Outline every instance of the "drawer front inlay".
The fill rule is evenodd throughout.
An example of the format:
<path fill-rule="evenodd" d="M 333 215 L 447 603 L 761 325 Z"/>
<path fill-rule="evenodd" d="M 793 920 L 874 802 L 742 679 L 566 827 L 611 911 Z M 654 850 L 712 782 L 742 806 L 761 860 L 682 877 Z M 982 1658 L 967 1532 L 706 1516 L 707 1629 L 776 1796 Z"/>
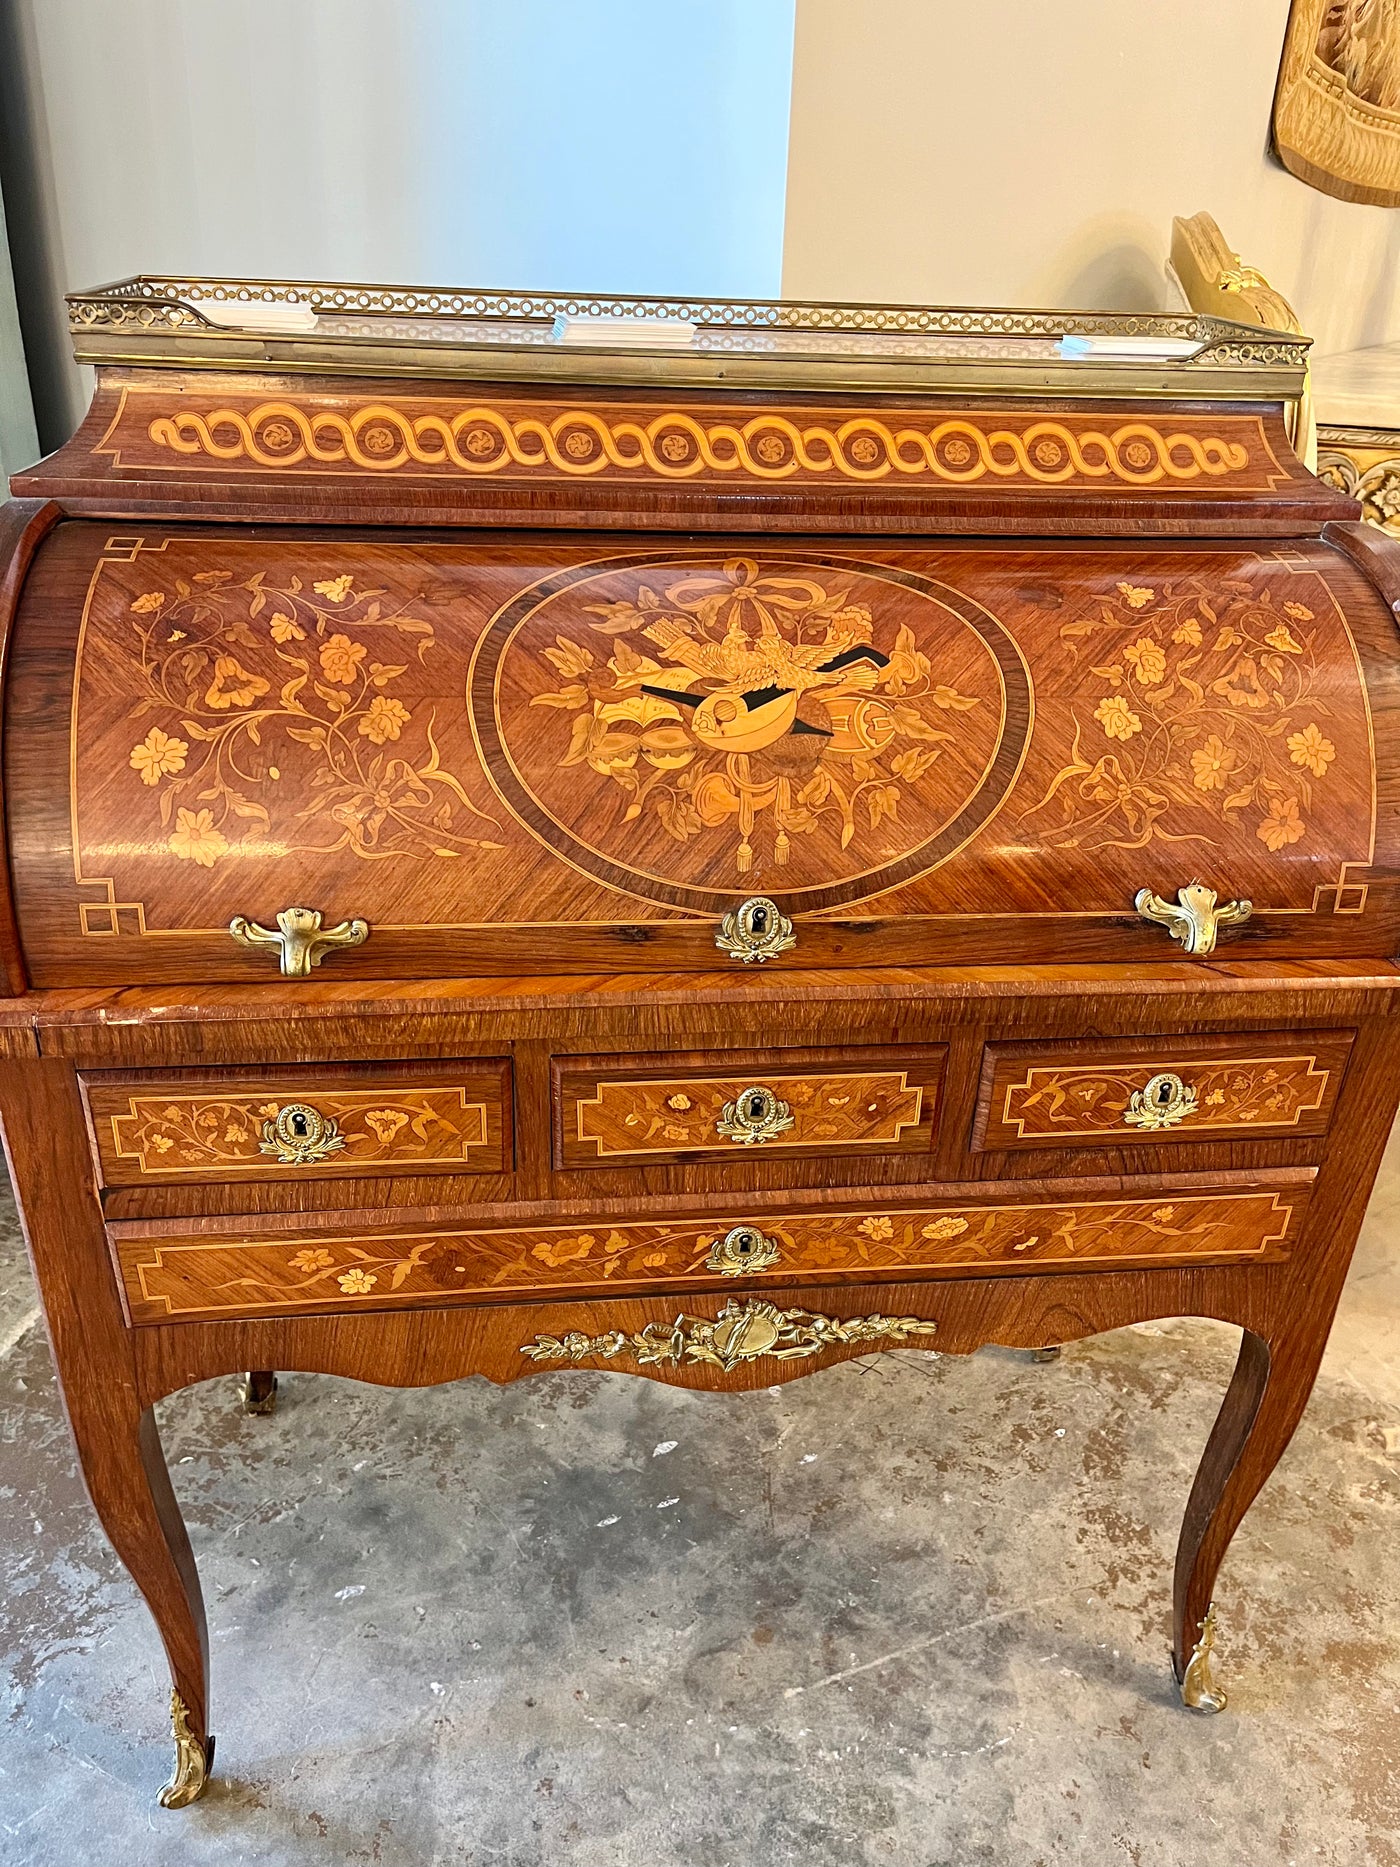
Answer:
<path fill-rule="evenodd" d="M 560 1165 L 568 1167 L 707 1152 L 727 1154 L 802 1149 L 838 1153 L 846 1150 L 925 1151 L 931 1143 L 943 1052 L 927 1050 L 916 1063 L 901 1056 L 882 1060 L 886 1067 L 794 1067 L 792 1060 L 724 1059 L 717 1067 L 645 1073 L 635 1066 L 612 1073 L 593 1059 L 558 1059 L 555 1066 Z"/>
<path fill-rule="evenodd" d="M 1351 1041 L 1350 1033 L 1263 1034 L 1234 1038 L 1223 1051 L 1163 1037 L 1150 1051 L 1139 1043 L 1131 1056 L 1116 1046 L 1068 1046 L 1053 1055 L 1027 1056 L 1024 1046 L 993 1046 L 989 1052 L 976 1145 L 988 1149 L 1085 1142 L 1120 1145 L 1141 1139 L 1176 1140 L 1223 1135 L 1316 1136 L 1327 1130 Z"/>
<path fill-rule="evenodd" d="M 141 1185 L 183 1177 L 212 1180 L 253 1176 L 272 1178 L 313 1174 L 459 1169 L 478 1173 L 501 1170 L 508 1110 L 500 1064 L 482 1070 L 470 1070 L 456 1082 L 416 1082 L 405 1072 L 386 1071 L 378 1083 L 362 1087 L 327 1081 L 315 1072 L 232 1082 L 168 1082 L 117 1087 L 89 1077 L 86 1087 L 106 1185 Z"/>
<path fill-rule="evenodd" d="M 945 1205 L 898 1209 L 692 1219 L 465 1230 L 420 1230 L 378 1235 L 321 1232 L 271 1237 L 118 1238 L 116 1249 L 133 1321 L 158 1323 L 171 1317 L 311 1309 L 380 1308 L 410 1301 L 440 1303 L 511 1291 L 602 1290 L 716 1278 L 711 1256 L 729 1231 L 741 1225 L 760 1232 L 776 1251 L 748 1281 L 770 1284 L 803 1277 L 979 1267 L 1034 1270 L 1262 1259 L 1283 1257 L 1293 1243 L 1308 1189 L 1288 1188 L 1045 1203 Z"/>
<path fill-rule="evenodd" d="M 873 1074 L 805 1077 L 765 1076 L 759 1081 L 745 1077 L 669 1082 L 618 1081 L 601 1084 L 594 1099 L 576 1104 L 578 1141 L 595 1147 L 599 1157 L 648 1151 L 686 1152 L 723 1146 L 728 1137 L 722 1124 L 739 1098 L 754 1087 L 764 1087 L 789 1108 L 793 1125 L 762 1142 L 771 1146 L 892 1144 L 922 1120 L 924 1091 L 899 1071 Z"/>

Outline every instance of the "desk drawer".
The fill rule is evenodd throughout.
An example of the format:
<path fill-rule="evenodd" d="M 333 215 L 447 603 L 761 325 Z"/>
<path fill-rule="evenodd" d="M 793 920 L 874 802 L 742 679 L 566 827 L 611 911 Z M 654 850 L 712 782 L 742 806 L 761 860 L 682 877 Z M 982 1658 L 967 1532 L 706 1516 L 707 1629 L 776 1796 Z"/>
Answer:
<path fill-rule="evenodd" d="M 1099 1147 L 1234 1138 L 1285 1139 L 1321 1136 L 1330 1124 L 1354 1033 L 1347 1031 L 1285 1031 L 1216 1036 L 1150 1038 L 1059 1043 L 992 1043 L 984 1053 L 973 1139 L 974 1151 L 1087 1145 Z"/>
<path fill-rule="evenodd" d="M 108 1228 L 132 1319 L 136 1323 L 280 1312 L 372 1310 L 416 1304 L 441 1305 L 509 1295 L 575 1295 L 846 1280 L 1162 1267 L 1190 1262 L 1261 1262 L 1288 1256 L 1299 1232 L 1308 1185 L 1254 1187 L 1028 1201 L 955 1200 L 805 1211 L 728 1209 L 707 1215 L 582 1220 L 495 1228 L 365 1227 L 249 1224 L 243 1231 L 183 1235 L 173 1226 L 158 1236 L 130 1224 Z"/>
<path fill-rule="evenodd" d="M 215 1075 L 191 1070 L 86 1073 L 82 1081 L 103 1186 L 107 1187 L 426 1172 L 499 1173 L 510 1170 L 512 1150 L 510 1063 L 505 1059 L 475 1059 L 428 1065 L 397 1063 L 315 1065 L 292 1069 L 230 1068 Z"/>
<path fill-rule="evenodd" d="M 552 1069 L 556 1167 L 567 1168 L 668 1163 L 704 1156 L 737 1157 L 758 1152 L 820 1156 L 928 1153 L 935 1130 L 946 1049 L 943 1045 L 899 1049 L 857 1048 L 840 1052 L 782 1051 L 555 1058 Z"/>

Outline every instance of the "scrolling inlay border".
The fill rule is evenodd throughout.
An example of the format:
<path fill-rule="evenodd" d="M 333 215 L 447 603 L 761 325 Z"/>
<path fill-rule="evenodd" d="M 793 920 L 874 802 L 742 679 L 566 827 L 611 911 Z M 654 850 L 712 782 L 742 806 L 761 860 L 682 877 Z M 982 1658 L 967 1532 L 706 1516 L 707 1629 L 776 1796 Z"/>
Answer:
<path fill-rule="evenodd" d="M 1040 489 L 1104 483 L 1163 490 L 1217 480 L 1239 491 L 1271 489 L 1291 477 L 1270 447 L 1260 418 L 1173 412 L 1169 425 L 1099 410 L 1078 421 L 996 409 L 874 411 L 791 404 L 754 413 L 750 404 L 657 407 L 655 403 L 479 402 L 422 398 L 323 401 L 190 396 L 153 414 L 153 396 L 128 393 L 94 453 L 111 455 L 117 468 L 201 471 L 213 466 L 280 473 L 337 471 L 415 477 L 633 479 L 830 483 L 933 482 L 950 487 L 1009 483 Z"/>

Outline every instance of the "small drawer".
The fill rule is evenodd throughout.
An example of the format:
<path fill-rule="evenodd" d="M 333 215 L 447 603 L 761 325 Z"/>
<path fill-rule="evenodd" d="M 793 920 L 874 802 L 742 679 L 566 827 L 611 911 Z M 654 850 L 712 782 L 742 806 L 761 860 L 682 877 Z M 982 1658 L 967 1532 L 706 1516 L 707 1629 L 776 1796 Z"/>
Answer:
<path fill-rule="evenodd" d="M 233 1068 L 213 1076 L 193 1070 L 86 1073 L 82 1081 L 102 1183 L 107 1188 L 262 1179 L 442 1172 L 494 1174 L 508 1171 L 512 1158 L 511 1071 L 506 1059 L 473 1059 L 461 1063 L 334 1065 L 287 1069 Z"/>
<path fill-rule="evenodd" d="M 556 1057 L 552 1066 L 556 1167 L 567 1168 L 683 1161 L 699 1155 L 740 1156 L 761 1152 L 806 1155 L 927 1154 L 934 1137 L 946 1047 L 926 1046 L 896 1051 L 874 1048 L 832 1052 L 780 1051 L 702 1055 L 676 1053 L 637 1057 Z"/>
<path fill-rule="evenodd" d="M 1310 1190 L 1301 1185 L 1153 1192 L 1149 1195 L 1007 1202 L 953 1200 L 898 1207 L 758 1211 L 643 1219 L 624 1215 L 501 1228 L 404 1227 L 374 1231 L 258 1224 L 219 1236 L 113 1225 L 109 1232 L 133 1323 L 309 1311 L 334 1312 L 470 1302 L 492 1297 L 601 1294 L 626 1289 L 762 1288 L 765 1284 L 1160 1267 L 1193 1262 L 1262 1262 L 1290 1255 Z"/>
<path fill-rule="evenodd" d="M 1354 1034 L 1348 1031 L 1289 1032 L 1056 1043 L 991 1043 L 984 1054 L 973 1138 L 974 1151 L 1010 1150 L 1079 1145 L 1105 1146 L 1237 1138 L 1301 1138 L 1322 1136 L 1330 1124 Z"/>

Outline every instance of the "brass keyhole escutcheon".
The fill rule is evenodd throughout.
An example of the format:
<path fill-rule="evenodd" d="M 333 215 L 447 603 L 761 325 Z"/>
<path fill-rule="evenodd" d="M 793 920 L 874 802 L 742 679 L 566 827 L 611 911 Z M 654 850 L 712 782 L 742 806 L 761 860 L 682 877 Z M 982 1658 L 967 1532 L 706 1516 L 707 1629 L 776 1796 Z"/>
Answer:
<path fill-rule="evenodd" d="M 716 1122 L 716 1132 L 740 1145 L 752 1145 L 770 1140 L 795 1126 L 795 1118 L 788 1103 L 780 1099 L 772 1089 L 762 1085 L 754 1085 L 744 1089 L 733 1101 L 725 1103 Z"/>
<path fill-rule="evenodd" d="M 1198 1109 L 1197 1091 L 1173 1072 L 1163 1072 L 1153 1076 L 1142 1089 L 1133 1091 L 1123 1114 L 1124 1124 L 1148 1130 L 1159 1130 L 1183 1121 Z"/>
<path fill-rule="evenodd" d="M 792 921 L 782 913 L 773 901 L 765 897 L 752 897 L 725 914 L 715 938 L 716 946 L 732 958 L 748 963 L 760 963 L 792 948 L 797 943 Z"/>
<path fill-rule="evenodd" d="M 740 1275 L 766 1269 L 778 1262 L 781 1253 L 777 1243 L 755 1226 L 743 1224 L 735 1227 L 713 1242 L 705 1266 L 726 1275 Z"/>
<path fill-rule="evenodd" d="M 276 1114 L 263 1123 L 260 1151 L 273 1156 L 284 1164 L 311 1164 L 345 1148 L 346 1142 L 335 1120 L 324 1115 L 311 1105 L 292 1103 L 279 1108 Z"/>

